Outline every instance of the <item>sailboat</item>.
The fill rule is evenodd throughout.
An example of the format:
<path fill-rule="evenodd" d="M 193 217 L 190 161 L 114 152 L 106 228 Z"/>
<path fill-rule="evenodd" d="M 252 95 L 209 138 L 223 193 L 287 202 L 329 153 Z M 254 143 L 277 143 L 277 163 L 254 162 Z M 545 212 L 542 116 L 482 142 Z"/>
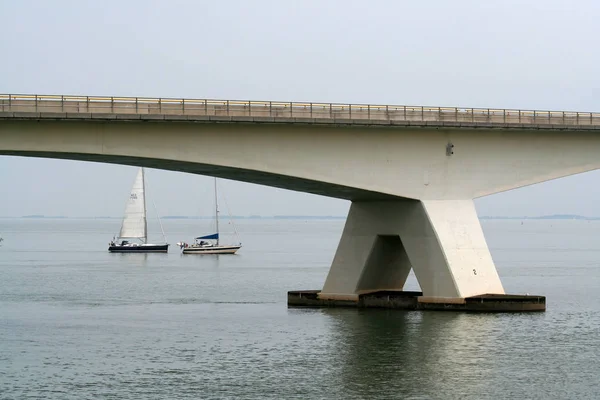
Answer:
<path fill-rule="evenodd" d="M 179 242 L 178 244 L 182 250 L 183 254 L 235 254 L 241 247 L 241 243 L 236 245 L 226 245 L 220 244 L 219 237 L 219 214 L 218 203 L 217 180 L 218 179 L 214 178 L 215 208 L 215 217 L 216 233 L 197 237 L 194 239 L 194 243 L 190 245 L 184 242 Z"/>
<path fill-rule="evenodd" d="M 144 168 L 139 169 L 126 205 L 125 213 L 119 235 L 110 242 L 108 252 L 129 253 L 137 253 L 158 252 L 167 253 L 169 245 L 166 242 L 162 244 L 153 244 L 147 243 L 147 225 L 146 210 L 145 187 Z M 160 223 L 163 239 L 165 238 L 163 229 Z"/>

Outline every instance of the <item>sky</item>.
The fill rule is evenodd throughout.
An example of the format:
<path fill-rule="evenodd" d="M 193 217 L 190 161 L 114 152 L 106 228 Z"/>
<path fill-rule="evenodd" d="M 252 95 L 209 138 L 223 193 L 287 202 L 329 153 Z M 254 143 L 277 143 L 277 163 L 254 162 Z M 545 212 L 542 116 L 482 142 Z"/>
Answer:
<path fill-rule="evenodd" d="M 600 63 L 596 40 L 600 35 L 600 3 L 596 1 L 537 1 L 495 0 L 481 1 L 311 0 L 129 1 L 0 0 L 0 55 L 0 93 L 108 95 L 423 105 L 591 111 L 600 111 L 600 85 L 597 67 Z M 0 156 L 0 217 L 36 214 L 72 216 L 120 216 L 137 170 L 133 167 L 59 160 Z M 561 214 L 600 216 L 600 171 L 594 171 L 475 200 L 479 215 L 511 216 Z M 346 201 L 231 181 L 221 181 L 221 188 L 234 215 L 346 215 L 350 203 Z M 148 193 L 161 215 L 209 215 L 212 205 L 211 178 L 161 170 L 147 170 Z"/>

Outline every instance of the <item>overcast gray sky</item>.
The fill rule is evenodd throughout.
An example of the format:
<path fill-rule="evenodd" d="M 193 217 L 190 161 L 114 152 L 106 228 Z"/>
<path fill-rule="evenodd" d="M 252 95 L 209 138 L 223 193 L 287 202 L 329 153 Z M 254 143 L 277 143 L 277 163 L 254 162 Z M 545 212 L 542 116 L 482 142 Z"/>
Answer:
<path fill-rule="evenodd" d="M 521 1 L 509 0 L 447 1 L 257 0 L 184 1 L 114 0 L 92 1 L 0 0 L 0 59 L 0 93 L 72 94 L 309 101 L 600 111 L 599 56 L 597 42 L 600 35 L 600 1 Z M 33 214 L 80 216 L 121 216 L 136 169 L 132 167 L 78 162 L 0 156 L 0 217 Z M 573 213 L 600 216 L 600 172 L 596 171 L 476 200 L 480 215 L 535 215 L 557 213 Z M 222 184 L 233 214 L 282 214 L 345 215 L 349 202 L 225 180 Z M 150 169 L 147 174 L 149 190 L 162 215 L 203 215 L 211 205 L 210 178 Z"/>

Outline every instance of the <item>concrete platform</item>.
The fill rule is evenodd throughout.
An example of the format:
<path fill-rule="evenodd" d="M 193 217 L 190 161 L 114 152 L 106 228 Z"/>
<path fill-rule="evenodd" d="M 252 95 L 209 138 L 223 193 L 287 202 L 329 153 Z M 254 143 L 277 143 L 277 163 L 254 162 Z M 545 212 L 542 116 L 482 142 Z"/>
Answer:
<path fill-rule="evenodd" d="M 327 307 L 381 308 L 413 310 L 455 311 L 478 312 L 523 312 L 546 311 L 546 296 L 493 294 L 487 294 L 458 299 L 448 299 L 424 297 L 421 292 L 409 291 L 379 291 L 359 295 L 358 300 L 336 300 L 319 298 L 319 290 L 288 291 L 288 307 L 310 307 L 314 308 Z"/>

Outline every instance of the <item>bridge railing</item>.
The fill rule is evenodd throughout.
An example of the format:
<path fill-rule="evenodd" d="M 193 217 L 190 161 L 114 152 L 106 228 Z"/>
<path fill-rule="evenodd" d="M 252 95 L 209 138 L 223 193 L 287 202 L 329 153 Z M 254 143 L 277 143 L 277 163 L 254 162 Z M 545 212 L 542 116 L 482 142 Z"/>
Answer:
<path fill-rule="evenodd" d="M 0 112 L 69 113 L 166 115 L 283 118 L 305 119 L 395 121 L 475 123 L 554 125 L 600 125 L 600 113 L 503 109 L 390 105 L 323 103 L 266 101 L 252 101 L 131 97 L 122 97 L 0 94 Z"/>

